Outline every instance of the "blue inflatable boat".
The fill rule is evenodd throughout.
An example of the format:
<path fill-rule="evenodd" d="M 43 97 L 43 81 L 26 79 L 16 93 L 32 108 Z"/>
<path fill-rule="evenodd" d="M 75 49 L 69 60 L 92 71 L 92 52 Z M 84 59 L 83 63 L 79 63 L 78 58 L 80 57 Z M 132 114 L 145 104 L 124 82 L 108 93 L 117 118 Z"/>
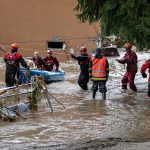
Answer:
<path fill-rule="evenodd" d="M 48 71 L 36 69 L 30 69 L 30 74 L 27 78 L 25 75 L 26 68 L 25 70 L 25 68 L 21 68 L 20 70 L 19 83 L 26 83 L 30 82 L 32 76 L 43 76 L 46 83 L 47 82 L 52 82 L 63 81 L 65 78 L 65 72 L 61 69 L 60 69 L 57 71 Z"/>

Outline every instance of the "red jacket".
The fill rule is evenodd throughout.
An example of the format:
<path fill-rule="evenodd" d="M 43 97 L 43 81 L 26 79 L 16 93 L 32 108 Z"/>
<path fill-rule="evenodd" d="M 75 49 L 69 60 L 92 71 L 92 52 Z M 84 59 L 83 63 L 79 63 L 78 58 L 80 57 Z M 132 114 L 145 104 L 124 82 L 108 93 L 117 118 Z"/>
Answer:
<path fill-rule="evenodd" d="M 123 58 L 118 61 L 119 63 L 123 64 L 127 64 L 127 67 L 126 68 L 128 72 L 133 72 L 133 73 L 137 72 L 137 57 L 136 53 L 131 50 L 127 52 L 126 53 Z"/>
<path fill-rule="evenodd" d="M 38 57 L 40 56 L 36 57 L 32 57 L 32 59 L 35 64 L 37 68 L 44 70 L 44 69 L 47 70 L 49 69 L 49 67 L 45 62 L 42 57 Z"/>
<path fill-rule="evenodd" d="M 146 69 L 148 69 L 149 74 L 150 72 L 150 59 L 148 59 L 142 66 L 140 71 L 142 75 L 144 72 L 145 74 Z M 148 83 L 150 83 L 150 73 L 149 76 Z"/>
<path fill-rule="evenodd" d="M 14 52 L 10 52 L 12 53 L 6 53 L 4 56 L 4 60 L 7 66 L 8 65 L 12 65 L 11 66 L 15 68 L 13 69 L 19 69 L 19 64 L 20 62 L 22 66 L 26 68 L 27 66 L 27 65 L 22 56 L 23 55 L 18 54 L 20 53 Z"/>
<path fill-rule="evenodd" d="M 47 65 L 48 65 L 52 70 L 55 64 L 57 70 L 59 67 L 59 62 L 56 57 L 50 56 L 52 57 L 47 56 L 43 58 L 45 59 L 44 60 Z"/>

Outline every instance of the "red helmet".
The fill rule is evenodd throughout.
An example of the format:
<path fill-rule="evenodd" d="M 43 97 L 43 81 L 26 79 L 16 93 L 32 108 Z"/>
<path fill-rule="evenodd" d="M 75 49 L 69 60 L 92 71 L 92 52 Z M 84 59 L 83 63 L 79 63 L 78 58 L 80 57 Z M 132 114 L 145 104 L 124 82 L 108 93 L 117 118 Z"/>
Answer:
<path fill-rule="evenodd" d="M 85 47 L 81 47 L 80 50 L 82 52 L 87 52 L 87 48 Z"/>
<path fill-rule="evenodd" d="M 123 47 L 128 49 L 132 47 L 133 46 L 129 43 L 125 43 Z"/>
<path fill-rule="evenodd" d="M 48 49 L 47 52 L 48 53 L 52 54 L 53 50 L 52 49 Z"/>
<path fill-rule="evenodd" d="M 14 49 L 18 49 L 19 46 L 15 43 L 13 43 L 12 45 L 11 43 L 11 48 Z"/>

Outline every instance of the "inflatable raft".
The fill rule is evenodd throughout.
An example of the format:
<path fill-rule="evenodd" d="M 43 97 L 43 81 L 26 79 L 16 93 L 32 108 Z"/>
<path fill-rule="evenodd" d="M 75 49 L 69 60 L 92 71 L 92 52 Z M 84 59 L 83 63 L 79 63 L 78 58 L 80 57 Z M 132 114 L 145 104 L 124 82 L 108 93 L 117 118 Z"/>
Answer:
<path fill-rule="evenodd" d="M 25 70 L 25 68 L 21 68 L 20 70 L 20 74 L 19 81 L 21 83 L 25 83 L 30 82 L 32 76 L 43 76 L 46 83 L 47 82 L 52 82 L 63 81 L 65 78 L 65 72 L 61 69 L 60 69 L 57 71 L 48 71 L 36 69 L 30 69 L 30 74 L 27 78 L 25 75 L 26 68 Z"/>

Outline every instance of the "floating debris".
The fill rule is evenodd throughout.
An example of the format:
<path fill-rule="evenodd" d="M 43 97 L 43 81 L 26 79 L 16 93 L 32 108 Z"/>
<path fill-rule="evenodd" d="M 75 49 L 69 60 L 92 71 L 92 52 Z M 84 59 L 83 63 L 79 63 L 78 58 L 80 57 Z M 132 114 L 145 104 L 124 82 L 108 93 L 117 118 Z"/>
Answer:
<path fill-rule="evenodd" d="M 39 107 L 39 106 L 42 102 L 42 100 L 46 99 L 51 112 L 53 112 L 52 104 L 50 100 L 49 95 L 50 94 L 50 96 L 65 108 L 63 104 L 62 104 L 51 94 L 49 93 L 46 85 L 42 76 L 33 76 L 31 82 L 31 83 L 26 84 L 18 85 L 11 87 L 0 89 L 0 116 L 2 119 L 3 120 L 15 121 L 20 117 L 24 119 L 26 119 L 25 117 L 21 115 L 21 112 L 27 112 L 28 110 L 33 111 L 38 111 Z M 21 96 L 23 96 L 23 99 L 21 99 Z"/>

